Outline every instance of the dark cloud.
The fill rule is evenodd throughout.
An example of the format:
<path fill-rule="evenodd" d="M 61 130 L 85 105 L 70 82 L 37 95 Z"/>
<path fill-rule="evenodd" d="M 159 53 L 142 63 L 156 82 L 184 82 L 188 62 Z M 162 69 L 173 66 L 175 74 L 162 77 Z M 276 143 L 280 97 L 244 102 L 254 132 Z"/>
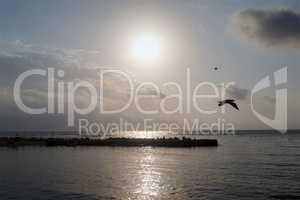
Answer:
<path fill-rule="evenodd" d="M 248 9 L 238 13 L 234 18 L 234 24 L 241 34 L 249 39 L 254 40 L 267 46 L 286 46 L 298 48 L 300 47 L 300 13 L 290 10 L 285 9 L 279 10 L 266 10 Z"/>

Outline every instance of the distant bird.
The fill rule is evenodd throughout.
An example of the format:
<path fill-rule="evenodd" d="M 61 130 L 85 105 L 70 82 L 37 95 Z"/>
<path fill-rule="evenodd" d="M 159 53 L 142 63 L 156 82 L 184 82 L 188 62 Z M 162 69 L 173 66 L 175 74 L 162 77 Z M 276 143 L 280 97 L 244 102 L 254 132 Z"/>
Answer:
<path fill-rule="evenodd" d="M 214 69 L 216 72 L 219 68 L 218 67 L 214 67 Z"/>
<path fill-rule="evenodd" d="M 223 100 L 218 102 L 218 106 L 223 106 L 225 104 L 229 104 L 236 109 L 239 110 L 239 109 L 236 103 L 235 104 L 235 100 L 231 99 L 225 99 L 227 100 Z"/>

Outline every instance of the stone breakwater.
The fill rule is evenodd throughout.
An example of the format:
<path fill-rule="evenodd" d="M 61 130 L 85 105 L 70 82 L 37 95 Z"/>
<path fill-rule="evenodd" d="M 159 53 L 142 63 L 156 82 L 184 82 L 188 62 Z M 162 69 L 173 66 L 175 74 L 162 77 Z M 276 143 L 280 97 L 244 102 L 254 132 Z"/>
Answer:
<path fill-rule="evenodd" d="M 150 138 L 152 139 L 146 138 L 114 138 L 100 139 L 78 138 L 32 138 L 10 137 L 5 138 L 0 138 L 0 147 L 10 147 L 33 146 L 74 146 L 72 147 L 81 146 L 115 146 L 134 147 L 141 146 L 164 147 L 213 147 L 218 146 L 218 141 L 215 139 L 201 139 L 179 138 Z"/>

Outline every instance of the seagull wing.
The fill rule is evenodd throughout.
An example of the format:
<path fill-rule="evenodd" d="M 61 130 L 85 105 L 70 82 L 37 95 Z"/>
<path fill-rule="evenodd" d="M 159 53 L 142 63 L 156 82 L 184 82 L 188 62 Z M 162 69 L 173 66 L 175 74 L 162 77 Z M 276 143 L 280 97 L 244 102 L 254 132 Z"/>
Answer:
<path fill-rule="evenodd" d="M 227 99 L 223 101 L 226 103 L 234 103 L 236 101 L 233 99 Z"/>
<path fill-rule="evenodd" d="M 229 105 L 230 103 L 230 105 L 238 110 L 239 110 L 239 109 L 236 103 L 232 102 L 228 102 Z"/>

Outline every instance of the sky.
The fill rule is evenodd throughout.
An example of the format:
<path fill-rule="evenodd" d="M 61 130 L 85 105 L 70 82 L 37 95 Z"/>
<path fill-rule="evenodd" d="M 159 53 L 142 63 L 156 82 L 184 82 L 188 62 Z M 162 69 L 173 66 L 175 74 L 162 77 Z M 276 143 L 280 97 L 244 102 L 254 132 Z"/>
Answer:
<path fill-rule="evenodd" d="M 181 123 L 183 119 L 199 119 L 203 122 L 212 123 L 220 119 L 233 123 L 237 129 L 270 129 L 252 112 L 250 104 L 251 91 L 260 80 L 287 66 L 287 83 L 282 87 L 287 88 L 287 125 L 289 129 L 300 128 L 299 115 L 300 109 L 299 92 L 300 82 L 298 78 L 300 71 L 300 4 L 298 0 L 244 1 L 235 0 L 221 1 L 179 1 L 175 0 L 155 1 L 54 0 L 50 1 L 38 0 L 19 1 L 15 0 L 0 0 L 0 90 L 1 94 L 0 111 L 0 130 L 68 130 L 68 100 L 64 100 L 66 114 L 57 113 L 34 115 L 26 114 L 16 105 L 13 95 L 14 84 L 20 74 L 31 69 L 48 69 L 63 70 L 65 77 L 56 79 L 65 83 L 80 80 L 88 81 L 96 87 L 98 92 L 100 86 L 99 69 L 117 69 L 130 74 L 136 87 L 145 82 L 153 82 L 162 90 L 158 92 L 151 87 L 143 88 L 141 94 L 150 97 L 143 102 L 143 107 L 147 109 L 158 107 L 160 103 L 173 93 L 175 89 L 163 87 L 165 82 L 176 82 L 182 86 L 184 106 L 187 102 L 186 73 L 188 68 L 191 75 L 190 79 L 192 88 L 205 81 L 213 83 L 219 87 L 221 83 L 235 82 L 235 85 L 226 89 L 227 98 L 235 98 L 240 108 L 240 112 L 226 106 L 226 113 L 221 113 L 217 105 L 218 98 L 205 99 L 198 104 L 209 110 L 215 109 L 219 112 L 209 115 L 200 113 L 193 109 L 188 113 L 184 107 L 184 112 L 147 114 L 139 112 L 134 104 L 123 112 L 112 114 L 99 113 L 99 108 L 86 115 L 75 114 L 76 120 L 81 118 L 108 123 L 123 118 L 136 123 L 146 118 L 150 118 L 156 121 L 175 122 Z M 106 108 L 114 108 L 124 104 L 128 99 L 128 82 L 122 77 L 110 74 L 103 83 L 105 91 L 105 97 L 91 97 L 104 101 Z M 45 77 L 32 77 L 23 82 L 21 94 L 25 104 L 35 108 L 47 106 L 47 81 Z M 275 114 L 275 86 L 273 85 L 255 96 L 254 106 L 258 112 L 272 118 Z M 139 52 L 146 50 L 143 56 L 134 54 L 135 45 L 150 34 L 158 46 L 135 50 Z M 83 107 L 89 105 L 91 98 L 86 90 L 78 90 L 76 97 L 77 104 Z M 156 55 L 147 59 L 141 57 L 150 55 L 149 50 L 153 47 Z M 170 108 L 177 106 L 176 99 L 172 99 L 167 103 Z M 205 92 L 212 92 L 206 87 Z"/>

